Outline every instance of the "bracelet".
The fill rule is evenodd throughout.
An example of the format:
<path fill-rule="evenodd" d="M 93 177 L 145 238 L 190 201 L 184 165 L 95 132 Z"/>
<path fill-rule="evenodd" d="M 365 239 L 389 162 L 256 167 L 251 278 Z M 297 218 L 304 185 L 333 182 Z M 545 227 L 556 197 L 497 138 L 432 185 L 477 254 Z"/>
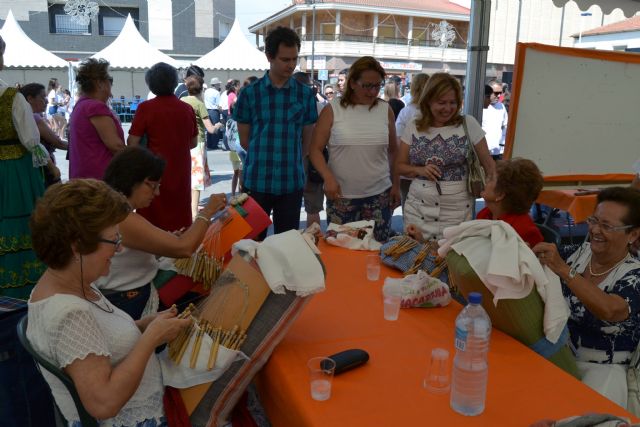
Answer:
<path fill-rule="evenodd" d="M 195 219 L 197 220 L 200 219 L 204 221 L 209 224 L 211 223 L 211 219 L 202 214 L 198 214 Z"/>

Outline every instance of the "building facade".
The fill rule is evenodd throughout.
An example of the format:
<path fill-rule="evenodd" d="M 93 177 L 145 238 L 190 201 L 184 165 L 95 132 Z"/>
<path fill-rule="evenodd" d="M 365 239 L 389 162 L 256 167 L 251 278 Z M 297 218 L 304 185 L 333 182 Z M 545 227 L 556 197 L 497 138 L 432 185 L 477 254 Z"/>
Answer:
<path fill-rule="evenodd" d="M 419 72 L 433 73 L 444 69 L 465 81 L 471 0 L 293 0 L 291 5 L 249 28 L 256 36 L 256 43 L 273 28 L 279 25 L 294 28 L 302 39 L 300 69 L 310 71 L 312 51 L 315 58 L 314 70 L 328 69 L 330 76 L 335 76 L 340 69 L 350 66 L 356 58 L 365 55 L 372 55 L 382 62 L 388 72 L 392 74 L 406 75 Z M 606 16 L 597 5 L 589 9 L 590 15 L 583 14 L 575 3 L 571 2 L 562 7 L 556 7 L 551 0 L 492 0 L 486 78 L 503 78 L 509 82 L 514 63 L 517 42 L 534 42 L 560 46 L 573 46 L 573 35 L 582 28 L 592 28 L 625 19 L 622 11 L 617 10 Z M 449 23 L 455 37 L 452 42 L 443 48 L 436 31 L 443 20 Z"/>
<path fill-rule="evenodd" d="M 226 37 L 235 19 L 235 0 L 101 0 L 96 2 L 99 7 L 98 15 L 85 25 L 80 24 L 65 12 L 64 7 L 67 1 L 45 0 L 0 0 L 0 17 L 5 19 L 10 8 L 23 30 L 37 43 L 48 50 L 67 60 L 80 60 L 94 54 L 109 45 L 120 32 L 128 15 L 131 14 L 141 34 L 150 44 L 177 59 L 189 61 L 196 59 L 216 47 Z M 0 19 L 0 25 L 4 25 L 4 19 Z"/>
<path fill-rule="evenodd" d="M 343 0 L 307 2 L 296 0 L 291 6 L 250 27 L 250 31 L 256 34 L 256 41 L 278 25 L 287 26 L 296 30 L 302 40 L 300 68 L 310 72 L 312 51 L 315 59 L 313 66 L 314 70 L 328 69 L 330 76 L 335 76 L 341 69 L 349 67 L 359 56 L 370 55 L 380 60 L 387 71 L 392 74 L 405 75 L 420 72 L 432 73 L 444 69 L 463 77 L 466 60 L 466 43 L 469 25 L 469 10 L 446 0 L 425 0 L 421 2 L 412 0 L 367 1 Z M 448 47 L 442 47 L 441 40 L 433 36 L 442 21 L 449 23 L 451 35 Z M 426 7 L 417 10 L 416 6 L 423 3 Z"/>

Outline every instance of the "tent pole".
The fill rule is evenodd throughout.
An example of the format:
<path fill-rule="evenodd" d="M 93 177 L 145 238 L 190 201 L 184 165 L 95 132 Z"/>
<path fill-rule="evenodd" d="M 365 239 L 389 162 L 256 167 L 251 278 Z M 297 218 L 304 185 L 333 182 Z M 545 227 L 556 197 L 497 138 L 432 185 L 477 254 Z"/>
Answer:
<path fill-rule="evenodd" d="M 464 108 L 465 114 L 473 115 L 480 123 L 482 120 L 482 113 L 487 61 L 487 53 L 489 49 L 488 42 L 490 23 L 491 0 L 472 0 L 468 46 L 468 52 L 464 104 Z"/>

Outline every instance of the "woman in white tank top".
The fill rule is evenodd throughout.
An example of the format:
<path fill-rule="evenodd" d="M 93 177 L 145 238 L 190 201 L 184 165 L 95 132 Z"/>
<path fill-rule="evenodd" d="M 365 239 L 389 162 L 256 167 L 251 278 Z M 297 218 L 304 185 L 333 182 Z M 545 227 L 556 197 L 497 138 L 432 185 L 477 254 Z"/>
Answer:
<path fill-rule="evenodd" d="M 327 217 L 329 222 L 341 224 L 362 220 L 375 220 L 374 237 L 382 243 L 388 239 L 393 210 L 400 203 L 399 182 L 391 169 L 396 150 L 395 120 L 393 112 L 387 103 L 377 97 L 384 82 L 385 71 L 374 57 L 365 56 L 357 60 L 349 70 L 343 96 L 332 100 L 322 111 L 314 129 L 309 158 L 324 180 L 324 190 L 327 197 Z M 328 146 L 329 162 L 325 161 L 322 151 Z"/>
<path fill-rule="evenodd" d="M 179 258 L 191 256 L 201 243 L 210 224 L 210 217 L 226 206 L 226 196 L 222 194 L 213 194 L 206 205 L 198 214 L 193 224 L 186 230 L 177 230 L 173 233 L 160 229 L 135 212 L 131 212 L 120 224 L 123 249 L 112 258 L 109 274 L 97 280 L 96 284 L 111 302 L 136 319 L 145 314 L 158 311 L 158 297 L 154 287 L 150 283 L 157 273 L 159 268 L 156 256 Z M 150 151 L 140 147 L 128 147 L 113 157 L 105 172 L 104 181 L 114 189 L 125 195 L 133 210 L 149 206 L 154 197 L 161 191 L 161 180 L 165 165 L 165 161 Z"/>

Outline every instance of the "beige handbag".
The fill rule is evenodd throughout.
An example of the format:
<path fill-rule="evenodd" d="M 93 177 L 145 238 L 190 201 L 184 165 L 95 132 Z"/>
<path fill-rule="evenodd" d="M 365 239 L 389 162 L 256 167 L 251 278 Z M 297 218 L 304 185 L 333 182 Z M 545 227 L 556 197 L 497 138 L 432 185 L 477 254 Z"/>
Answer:
<path fill-rule="evenodd" d="M 482 196 L 480 194 L 484 188 L 486 180 L 485 177 L 485 172 L 480 162 L 472 142 L 469 135 L 465 116 L 463 119 L 463 125 L 467 141 L 467 145 L 468 149 L 466 159 L 468 168 L 467 187 L 470 194 L 476 199 Z"/>

